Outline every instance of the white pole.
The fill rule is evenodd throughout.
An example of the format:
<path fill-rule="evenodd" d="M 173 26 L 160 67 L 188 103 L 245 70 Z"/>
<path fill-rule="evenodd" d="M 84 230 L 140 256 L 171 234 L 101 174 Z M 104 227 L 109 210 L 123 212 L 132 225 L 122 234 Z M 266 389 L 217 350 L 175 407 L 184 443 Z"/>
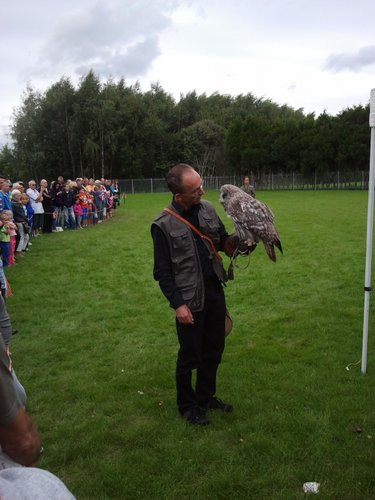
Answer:
<path fill-rule="evenodd" d="M 370 110 L 369 123 L 371 130 L 370 159 L 369 174 L 368 203 L 367 230 L 366 253 L 366 267 L 365 271 L 364 298 L 364 313 L 363 330 L 362 353 L 362 359 L 361 370 L 363 374 L 367 372 L 367 353 L 368 335 L 369 313 L 369 309 L 371 286 L 371 274 L 373 227 L 374 198 L 375 172 L 375 89 L 371 89 L 370 106 Z"/>

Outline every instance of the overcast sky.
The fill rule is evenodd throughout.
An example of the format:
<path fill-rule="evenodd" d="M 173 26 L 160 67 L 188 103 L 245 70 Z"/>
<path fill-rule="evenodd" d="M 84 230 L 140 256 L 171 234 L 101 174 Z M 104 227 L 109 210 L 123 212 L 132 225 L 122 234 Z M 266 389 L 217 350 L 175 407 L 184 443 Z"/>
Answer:
<path fill-rule="evenodd" d="M 101 79 L 124 77 L 128 85 L 139 80 L 143 91 L 148 91 L 151 82 L 158 82 L 178 100 L 180 95 L 193 90 L 209 95 L 214 92 L 233 95 L 249 93 L 310 112 L 334 114 L 350 106 L 368 103 L 371 89 L 375 87 L 375 0 L 188 0 L 0 0 L 0 145 L 5 142 L 14 109 L 21 104 L 21 96 L 28 83 L 42 92 L 63 76 L 69 76 L 74 84 L 92 68 Z"/>

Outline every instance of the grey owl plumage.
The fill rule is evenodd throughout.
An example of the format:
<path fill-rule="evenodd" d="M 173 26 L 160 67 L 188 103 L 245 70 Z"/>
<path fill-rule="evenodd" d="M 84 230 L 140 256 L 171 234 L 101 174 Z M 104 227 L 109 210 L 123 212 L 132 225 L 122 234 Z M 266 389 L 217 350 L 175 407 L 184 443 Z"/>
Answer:
<path fill-rule="evenodd" d="M 272 261 L 276 262 L 275 246 L 282 252 L 282 248 L 279 236 L 273 222 L 274 217 L 272 212 L 267 205 L 263 203 L 246 193 L 236 186 L 228 184 L 224 184 L 220 189 L 220 201 L 229 217 L 232 219 L 235 225 L 235 233 L 239 238 L 241 243 L 245 243 L 250 248 L 261 240 L 265 247 L 267 254 Z"/>

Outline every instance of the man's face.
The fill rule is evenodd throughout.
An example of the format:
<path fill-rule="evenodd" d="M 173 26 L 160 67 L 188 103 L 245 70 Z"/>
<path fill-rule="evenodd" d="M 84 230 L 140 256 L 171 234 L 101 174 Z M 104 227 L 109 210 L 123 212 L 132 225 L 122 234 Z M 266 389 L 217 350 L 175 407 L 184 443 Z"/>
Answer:
<path fill-rule="evenodd" d="M 203 182 L 200 176 L 196 171 L 192 170 L 185 173 L 183 177 L 183 184 L 182 193 L 178 193 L 175 197 L 177 202 L 181 204 L 185 209 L 188 209 L 195 205 L 199 204 L 204 193 L 203 186 Z"/>

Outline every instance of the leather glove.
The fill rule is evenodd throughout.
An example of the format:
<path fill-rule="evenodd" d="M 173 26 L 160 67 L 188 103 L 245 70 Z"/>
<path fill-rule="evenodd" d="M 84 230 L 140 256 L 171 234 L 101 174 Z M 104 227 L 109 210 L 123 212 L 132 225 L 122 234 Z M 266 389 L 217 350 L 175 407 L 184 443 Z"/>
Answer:
<path fill-rule="evenodd" d="M 231 257 L 236 250 L 239 245 L 240 241 L 238 236 L 234 233 L 233 234 L 228 236 L 224 242 L 223 249 L 224 247 L 224 251 L 227 256 Z"/>
<path fill-rule="evenodd" d="M 224 243 L 224 251 L 227 256 L 231 257 L 236 250 L 241 255 L 247 255 L 255 250 L 257 246 L 256 242 L 253 245 L 249 246 L 243 241 L 241 241 L 235 232 L 227 237 Z"/>
<path fill-rule="evenodd" d="M 238 249 L 238 253 L 241 255 L 248 255 L 253 252 L 256 248 L 257 247 L 257 243 L 255 243 L 251 245 L 250 246 L 243 241 L 242 240 L 239 244 Z"/>

